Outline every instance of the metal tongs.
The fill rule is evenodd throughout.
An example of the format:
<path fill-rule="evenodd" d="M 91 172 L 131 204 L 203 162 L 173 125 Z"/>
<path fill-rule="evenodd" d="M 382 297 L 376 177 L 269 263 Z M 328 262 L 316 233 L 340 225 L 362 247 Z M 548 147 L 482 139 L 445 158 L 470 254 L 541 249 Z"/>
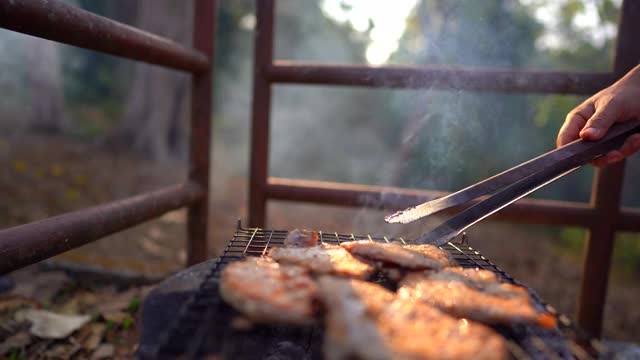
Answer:
<path fill-rule="evenodd" d="M 494 194 L 449 218 L 429 232 L 422 235 L 413 241 L 414 243 L 425 244 L 443 245 L 453 239 L 469 227 L 507 206 L 544 186 L 568 174 L 613 150 L 619 148 L 630 135 L 640 132 L 640 120 L 631 120 L 613 125 L 605 137 L 597 141 L 588 141 L 580 139 L 528 161 L 492 177 L 454 193 L 395 213 L 386 217 L 385 221 L 389 223 L 399 223 L 406 224 L 449 208 L 463 205 L 484 195 Z"/>

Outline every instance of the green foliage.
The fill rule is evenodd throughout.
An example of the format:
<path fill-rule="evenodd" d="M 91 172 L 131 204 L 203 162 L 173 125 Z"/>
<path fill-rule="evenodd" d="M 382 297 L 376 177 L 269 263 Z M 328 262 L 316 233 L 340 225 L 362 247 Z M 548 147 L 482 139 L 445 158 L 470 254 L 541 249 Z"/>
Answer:
<path fill-rule="evenodd" d="M 137 311 L 140 305 L 141 301 L 139 297 L 133 297 L 130 301 L 128 306 L 127 309 L 129 312 L 134 313 Z"/>
<path fill-rule="evenodd" d="M 131 328 L 133 324 L 133 319 L 129 317 L 128 317 L 124 319 L 121 325 L 123 330 L 127 330 Z"/>
<path fill-rule="evenodd" d="M 110 320 L 107 320 L 105 324 L 105 332 L 108 332 L 114 328 L 115 328 L 117 324 Z"/>
<path fill-rule="evenodd" d="M 640 234 L 634 233 L 621 233 L 616 237 L 612 259 L 612 272 L 615 279 L 624 280 L 635 280 L 640 272 Z M 582 228 L 566 227 L 561 229 L 558 237 L 558 247 L 561 253 L 576 261 L 580 260 L 583 254 L 586 235 L 586 230 Z"/>
<path fill-rule="evenodd" d="M 127 89 L 130 67 L 131 63 L 124 63 L 118 58 L 97 52 L 74 47 L 64 47 L 62 52 L 64 89 L 66 103 L 74 121 L 74 126 L 71 130 L 71 135 L 82 139 L 94 139 L 106 133 L 118 120 L 123 110 L 124 99 L 127 94 Z M 130 2 L 117 1 L 99 2 L 87 0 L 77 0 L 77 5 L 86 10 L 117 20 L 128 20 L 135 15 L 135 6 L 131 6 Z"/>
<path fill-rule="evenodd" d="M 583 228 L 571 227 L 565 227 L 561 229 L 559 239 L 559 244 L 560 248 L 568 254 L 578 259 L 581 255 L 584 247 L 584 243 L 586 232 Z"/>

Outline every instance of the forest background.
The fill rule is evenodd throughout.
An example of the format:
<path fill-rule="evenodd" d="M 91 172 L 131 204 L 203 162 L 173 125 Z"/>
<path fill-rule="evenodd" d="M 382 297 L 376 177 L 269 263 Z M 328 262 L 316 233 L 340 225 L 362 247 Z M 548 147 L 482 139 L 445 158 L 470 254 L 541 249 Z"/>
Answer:
<path fill-rule="evenodd" d="M 0 226 L 6 227 L 115 199 L 176 181 L 184 174 L 188 136 L 189 79 L 185 74 L 0 30 L 0 111 L 0 162 L 5 170 L 0 175 Z M 274 92 L 269 170 L 272 176 L 439 190 L 457 190 L 554 148 L 556 133 L 567 112 L 586 97 L 433 90 L 398 90 L 345 87 L 277 85 Z M 400 1 L 330 0 L 278 0 L 275 51 L 276 59 L 354 64 L 451 65 L 577 71 L 608 71 L 612 68 L 620 0 L 485 0 L 477 1 L 409 0 Z M 218 16 L 213 122 L 212 207 L 212 257 L 219 253 L 232 234 L 237 220 L 246 217 L 255 3 L 249 0 L 222 0 Z M 540 291 L 544 298 L 570 315 L 574 309 L 585 232 L 578 228 L 486 223 L 469 230 L 471 242 L 505 269 Z M 184 212 L 173 212 L 155 221 L 62 255 L 56 261 L 162 277 L 179 268 L 184 261 Z M 189 45 L 191 37 L 191 1 L 153 0 L 68 0 L 74 5 Z M 268 225 L 275 228 L 305 227 L 328 230 L 409 236 L 423 230 L 422 226 L 408 229 L 383 225 L 380 211 L 275 202 L 269 204 Z M 640 293 L 633 280 L 640 274 L 640 235 L 624 233 L 617 238 L 607 312 L 606 334 L 615 338 L 640 340 L 640 310 L 633 310 L 633 299 Z M 538 198 L 589 202 L 593 169 L 585 168 L 532 195 Z M 640 206 L 640 193 L 634 185 L 640 176 L 640 161 L 630 160 L 625 179 L 623 206 Z M 630 311 L 616 314 L 621 305 Z"/>

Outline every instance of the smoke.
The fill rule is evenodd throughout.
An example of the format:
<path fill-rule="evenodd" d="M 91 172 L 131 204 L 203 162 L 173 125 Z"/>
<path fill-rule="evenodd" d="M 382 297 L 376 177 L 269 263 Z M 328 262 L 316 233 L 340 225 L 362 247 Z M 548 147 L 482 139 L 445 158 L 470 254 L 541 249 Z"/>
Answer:
<path fill-rule="evenodd" d="M 24 44 L 27 36 L 8 31 L 0 31 L 0 65 L 5 71 L 0 72 L 0 87 L 3 95 L 0 99 L 0 114 L 3 120 L 0 123 L 0 132 L 3 134 L 13 134 L 16 130 L 22 127 L 21 114 L 29 113 L 28 100 L 28 95 L 25 90 L 24 81 L 25 72 L 24 51 Z M 6 71 L 6 69 L 11 69 L 11 71 Z"/>

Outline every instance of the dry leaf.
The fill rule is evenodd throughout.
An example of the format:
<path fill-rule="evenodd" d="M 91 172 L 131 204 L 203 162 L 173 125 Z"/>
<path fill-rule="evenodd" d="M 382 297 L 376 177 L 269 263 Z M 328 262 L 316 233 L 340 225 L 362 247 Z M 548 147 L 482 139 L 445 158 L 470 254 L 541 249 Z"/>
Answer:
<path fill-rule="evenodd" d="M 72 344 L 58 344 L 47 350 L 43 354 L 46 359 L 70 359 L 81 349 L 78 345 Z"/>
<path fill-rule="evenodd" d="M 92 323 L 88 328 L 88 332 L 87 336 L 83 339 L 81 341 L 83 348 L 90 352 L 95 350 L 100 344 L 104 335 L 106 328 L 105 324 L 101 323 Z"/>
<path fill-rule="evenodd" d="M 32 339 L 28 332 L 20 332 L 13 335 L 4 340 L 0 345 L 0 355 L 6 353 L 12 349 L 19 349 L 24 347 L 30 344 L 32 341 Z"/>
<path fill-rule="evenodd" d="M 113 358 L 115 352 L 115 348 L 113 344 L 101 344 L 91 356 L 91 360 L 99 360 L 104 359 Z"/>
<path fill-rule="evenodd" d="M 157 244 L 152 240 L 147 238 L 143 238 L 140 244 L 143 249 L 149 254 L 158 257 L 166 257 L 166 253 L 165 248 Z"/>
<path fill-rule="evenodd" d="M 154 286 L 147 286 L 143 287 L 131 288 L 119 294 L 99 294 L 101 301 L 96 307 L 98 312 L 104 316 L 106 314 L 123 311 L 127 309 L 135 297 L 141 301 Z"/>
<path fill-rule="evenodd" d="M 51 339 L 60 339 L 65 338 L 78 329 L 85 325 L 90 320 L 90 316 L 76 316 L 62 315 L 42 310 L 26 309 L 28 310 L 22 310 L 16 313 L 16 319 L 19 320 L 23 319 L 31 322 L 32 324 L 30 330 L 31 334 L 35 335 L 42 338 Z"/>
<path fill-rule="evenodd" d="M 98 298 L 95 293 L 86 291 L 82 291 L 75 294 L 63 305 L 61 307 L 57 308 L 57 312 L 63 314 L 76 315 L 74 314 L 82 313 L 89 314 L 97 312 L 96 309 L 98 301 L 104 301 L 104 298 Z"/>
<path fill-rule="evenodd" d="M 106 321 L 110 321 L 117 324 L 121 324 L 124 320 L 130 318 L 129 314 L 125 312 L 120 311 L 118 312 L 103 313 L 102 315 Z"/>
<path fill-rule="evenodd" d="M 71 283 L 71 279 L 63 272 L 55 271 L 40 274 L 28 282 L 26 281 L 18 282 L 10 294 L 25 296 L 27 298 L 33 298 L 46 303 L 51 301 L 60 290 Z"/>
<path fill-rule="evenodd" d="M 10 296 L 0 296 L 0 313 L 15 310 L 22 307 L 39 307 L 39 303 L 33 300 L 25 298 L 21 296 L 14 296 L 8 295 Z"/>

